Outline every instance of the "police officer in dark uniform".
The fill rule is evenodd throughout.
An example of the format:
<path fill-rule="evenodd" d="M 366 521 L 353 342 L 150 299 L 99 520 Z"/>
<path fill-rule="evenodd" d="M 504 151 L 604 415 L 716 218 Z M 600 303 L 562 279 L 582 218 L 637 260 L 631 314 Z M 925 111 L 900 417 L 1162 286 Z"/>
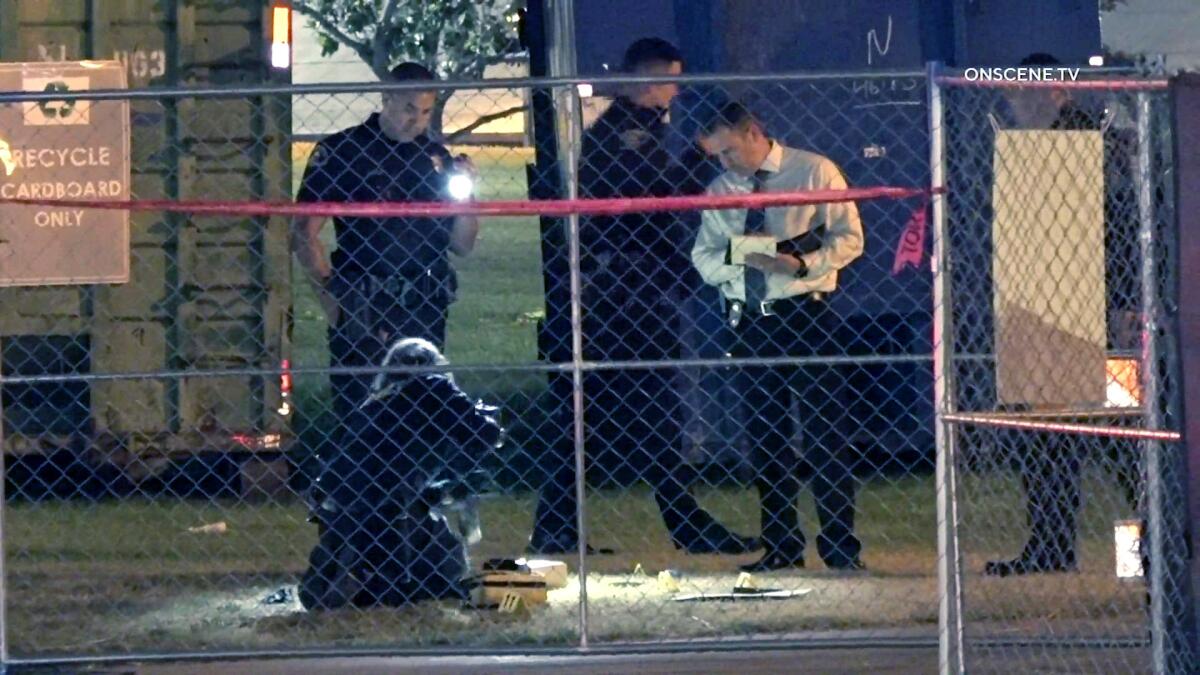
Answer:
<path fill-rule="evenodd" d="M 1084 463 L 1091 449 L 1099 449 L 1099 464 L 1117 479 L 1128 508 L 1137 513 L 1143 488 L 1138 443 L 1127 439 L 1100 437 L 1088 440 L 1053 432 L 999 432 L 995 435 L 1008 440 L 1005 445 L 1019 449 L 1018 463 L 1025 492 L 1029 538 L 1016 558 L 986 562 L 984 574 L 996 576 L 1065 572 L 1077 569 L 1076 545 Z M 1108 350 L 1130 352 L 1139 349 L 1139 304 L 1140 253 L 1138 249 L 1136 199 L 1132 182 L 1136 137 L 1121 129 L 1104 129 L 1104 106 L 1097 101 L 1074 100 L 1065 89 L 1006 90 L 1007 119 L 999 120 L 999 125 L 1017 129 L 1082 130 L 1104 130 L 1105 176 L 1105 276 Z M 1021 60 L 1020 66 L 1050 67 L 1062 65 L 1052 54 L 1034 53 Z"/>
<path fill-rule="evenodd" d="M 378 373 L 373 382 L 367 399 L 360 405 L 361 433 L 323 458 L 323 467 L 309 495 L 312 518 L 319 526 L 319 539 L 299 587 L 299 597 L 305 609 L 335 609 L 350 604 L 358 606 L 397 606 L 427 599 L 464 598 L 468 589 L 462 580 L 469 573 L 467 547 L 480 539 L 476 497 L 490 489 L 504 459 L 498 453 L 505 435 L 497 419 L 498 408 L 472 399 L 456 385 L 448 373 L 427 372 L 417 373 Z M 441 366 L 449 363 L 431 343 L 421 338 L 401 338 L 390 347 L 380 366 Z M 451 529 L 451 520 L 457 520 L 457 532 Z"/>
<path fill-rule="evenodd" d="M 319 216 L 297 220 L 293 233 L 293 250 L 316 288 L 330 323 L 329 346 L 332 367 L 366 366 L 380 363 L 386 345 L 400 337 L 424 338 L 444 350 L 448 306 L 454 301 L 457 283 L 449 252 L 465 256 L 472 251 L 480 228 L 476 217 L 339 217 L 334 220 L 337 247 L 329 264 L 318 235 L 326 219 Z M 457 172 L 471 178 L 476 171 L 467 158 L 452 158 L 446 148 L 426 135 L 436 96 L 432 89 L 384 92 L 381 110 L 362 123 L 321 140 L 311 156 L 296 200 L 303 202 L 423 202 L 449 199 L 450 178 Z M 366 396 L 370 375 L 331 375 L 334 409 L 343 425 Z M 391 81 L 435 81 L 435 76 L 420 64 L 404 63 L 391 70 Z"/>
<path fill-rule="evenodd" d="M 583 218 L 580 229 L 585 359 L 603 361 L 680 359 L 681 306 L 689 291 L 702 286 L 687 256 L 698 225 L 671 211 Z M 755 549 L 757 541 L 731 533 L 704 510 L 687 490 L 682 453 L 681 403 L 672 369 L 594 371 L 585 375 L 587 440 L 589 453 L 612 452 L 621 465 L 648 479 L 675 547 L 694 553 L 741 553 Z M 679 89 L 676 83 L 636 85 L 618 97 L 584 135 L 579 173 L 580 195 L 592 198 L 668 196 L 703 192 L 705 156 L 694 144 L 678 159 L 668 150 L 669 108 Z M 538 553 L 559 553 L 576 547 L 574 473 L 570 435 L 564 433 L 556 448 L 551 477 L 542 492 L 530 548 Z M 682 56 L 673 45 L 655 37 L 635 41 L 626 52 L 622 70 L 632 74 L 677 75 L 682 72 Z"/>

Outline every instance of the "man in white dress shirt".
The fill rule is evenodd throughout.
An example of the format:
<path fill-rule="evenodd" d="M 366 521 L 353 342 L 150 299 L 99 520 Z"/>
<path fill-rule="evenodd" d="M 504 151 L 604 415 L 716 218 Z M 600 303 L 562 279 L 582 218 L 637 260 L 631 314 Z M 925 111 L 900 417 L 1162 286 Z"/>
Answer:
<path fill-rule="evenodd" d="M 839 271 L 863 254 L 864 237 L 858 211 L 853 201 L 761 209 L 710 210 L 703 213 L 701 228 L 692 251 L 692 261 L 705 282 L 720 289 L 736 339 L 734 357 L 791 357 L 845 355 L 844 345 L 838 345 L 836 318 L 827 305 L 828 296 L 838 289 Z M 758 571 L 803 567 L 805 542 L 797 512 L 799 459 L 790 444 L 794 435 L 790 412 L 793 393 L 799 398 L 805 457 L 813 469 L 812 484 L 820 525 L 817 549 L 827 568 L 861 570 L 860 542 L 854 534 L 854 477 L 846 430 L 848 401 L 845 375 L 837 366 L 817 364 L 800 367 L 758 366 L 745 368 L 749 435 L 761 504 L 763 558 L 742 569 Z M 708 194 L 719 195 L 847 188 L 842 171 L 827 157 L 781 145 L 772 140 L 744 106 L 731 102 L 702 131 L 704 146 L 719 158 L 726 171 L 708 189 Z"/>

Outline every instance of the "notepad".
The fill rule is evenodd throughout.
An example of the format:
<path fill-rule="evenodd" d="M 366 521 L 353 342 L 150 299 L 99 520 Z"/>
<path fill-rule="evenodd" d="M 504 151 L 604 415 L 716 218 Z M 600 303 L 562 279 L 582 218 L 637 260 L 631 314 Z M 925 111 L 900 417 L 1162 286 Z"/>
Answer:
<path fill-rule="evenodd" d="M 730 242 L 730 263 L 734 265 L 744 265 L 746 254 L 759 253 L 772 257 L 776 257 L 776 241 L 774 237 L 769 235 L 732 235 Z"/>

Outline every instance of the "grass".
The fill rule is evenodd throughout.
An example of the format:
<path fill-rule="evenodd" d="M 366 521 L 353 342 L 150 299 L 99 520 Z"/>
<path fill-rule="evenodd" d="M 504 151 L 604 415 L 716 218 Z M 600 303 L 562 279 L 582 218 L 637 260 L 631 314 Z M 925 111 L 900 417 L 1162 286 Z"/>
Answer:
<path fill-rule="evenodd" d="M 299 502 L 256 504 L 133 501 L 92 505 L 53 503 L 14 505 L 5 513 L 10 651 L 19 656 L 180 650 L 452 645 L 458 647 L 521 644 L 565 645 L 577 641 L 578 577 L 572 574 L 570 588 L 550 592 L 550 602 L 526 615 L 504 616 L 447 602 L 397 609 L 308 614 L 295 604 L 263 605 L 259 600 L 279 587 L 294 584 L 316 535 Z M 594 492 L 588 502 L 593 542 L 618 549 L 618 555 L 589 557 L 589 626 L 594 642 L 755 636 L 848 628 L 934 632 L 938 608 L 935 498 L 931 478 L 869 481 L 860 493 L 858 525 L 870 574 L 847 576 L 824 570 L 811 552 L 808 569 L 761 576 L 764 586 L 810 590 L 803 598 L 767 603 L 677 603 L 654 579 L 659 571 L 672 568 L 682 575 L 683 590 L 727 591 L 735 579 L 735 565 L 752 556 L 684 556 L 672 549 L 648 491 Z M 983 579 L 976 574 L 984 559 L 1015 553 L 1023 535 L 1020 495 L 1014 479 L 964 479 L 965 607 L 970 629 L 1001 624 L 1009 634 L 1073 636 L 1141 636 L 1140 585 L 1119 583 L 1112 576 L 1110 528 L 1118 498 L 1108 482 L 1096 477 L 1087 483 L 1082 573 L 1019 579 Z M 474 560 L 520 554 L 532 520 L 532 498 L 516 495 L 486 500 L 483 511 L 484 540 L 473 552 Z M 753 490 L 701 489 L 700 500 L 726 522 L 744 532 L 756 532 L 757 504 Z M 187 527 L 224 521 L 228 528 L 225 534 L 192 534 Z M 811 499 L 804 496 L 804 521 L 812 533 Z"/>

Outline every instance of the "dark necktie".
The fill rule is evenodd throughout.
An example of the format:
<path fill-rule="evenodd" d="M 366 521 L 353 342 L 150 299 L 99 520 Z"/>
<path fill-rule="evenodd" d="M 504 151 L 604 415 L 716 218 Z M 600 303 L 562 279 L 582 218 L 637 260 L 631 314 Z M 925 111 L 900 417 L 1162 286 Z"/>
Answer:
<path fill-rule="evenodd" d="M 757 312 L 761 302 L 765 301 L 767 294 L 767 282 L 766 273 L 761 270 L 746 265 L 745 274 L 746 306 L 748 311 Z M 766 220 L 764 208 L 747 208 L 744 232 L 746 236 L 766 233 Z M 765 170 L 757 170 L 752 178 L 753 193 L 762 193 L 765 189 L 765 182 L 770 173 Z"/>

